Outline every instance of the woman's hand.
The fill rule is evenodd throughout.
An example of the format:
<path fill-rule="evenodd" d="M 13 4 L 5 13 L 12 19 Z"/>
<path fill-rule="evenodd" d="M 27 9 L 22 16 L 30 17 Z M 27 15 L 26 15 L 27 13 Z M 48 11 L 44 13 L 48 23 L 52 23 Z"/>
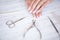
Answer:
<path fill-rule="evenodd" d="M 51 0 L 26 0 L 26 2 L 29 12 L 32 13 L 33 16 L 35 17 L 39 17 L 41 14 L 42 10 L 47 4 L 51 2 Z"/>

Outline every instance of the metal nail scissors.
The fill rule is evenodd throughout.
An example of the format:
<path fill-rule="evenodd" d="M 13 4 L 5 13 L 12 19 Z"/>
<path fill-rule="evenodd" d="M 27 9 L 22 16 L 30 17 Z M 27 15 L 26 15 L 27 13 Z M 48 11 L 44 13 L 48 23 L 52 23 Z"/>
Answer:
<path fill-rule="evenodd" d="M 16 23 L 24 19 L 25 17 L 22 18 L 17 20 L 13 22 L 12 20 L 7 21 L 6 24 L 6 26 L 7 24 L 9 28 L 11 28 L 15 27 L 15 23 Z"/>

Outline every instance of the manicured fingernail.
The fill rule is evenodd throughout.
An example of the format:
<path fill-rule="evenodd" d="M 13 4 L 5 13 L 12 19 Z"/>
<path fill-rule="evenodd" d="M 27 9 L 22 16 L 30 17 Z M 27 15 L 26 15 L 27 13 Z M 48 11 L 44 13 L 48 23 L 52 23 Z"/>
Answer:
<path fill-rule="evenodd" d="M 29 7 L 28 9 L 30 12 L 31 7 Z"/>
<path fill-rule="evenodd" d="M 32 12 L 35 13 L 36 13 L 37 10 L 36 10 L 34 11 Z"/>
<path fill-rule="evenodd" d="M 32 13 L 32 11 L 29 12 Z"/>

